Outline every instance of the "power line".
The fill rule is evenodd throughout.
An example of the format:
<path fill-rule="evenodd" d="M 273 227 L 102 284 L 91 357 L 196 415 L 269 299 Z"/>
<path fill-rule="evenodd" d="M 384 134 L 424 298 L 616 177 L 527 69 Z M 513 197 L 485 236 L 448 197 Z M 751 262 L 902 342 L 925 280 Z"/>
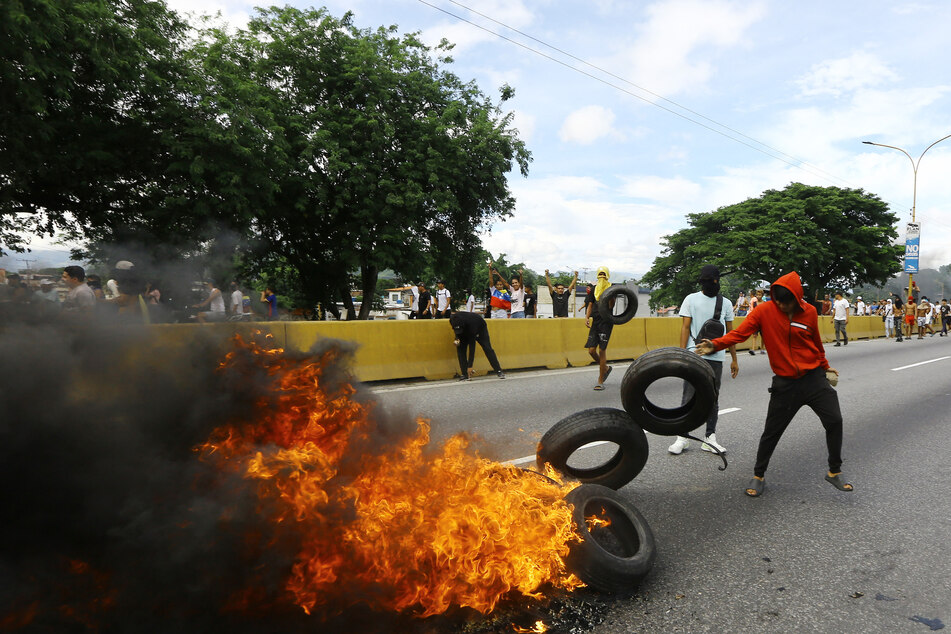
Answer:
<path fill-rule="evenodd" d="M 455 0 L 447 0 L 451 3 L 486 19 L 591 68 L 620 81 L 723 129 L 718 129 L 658 103 L 574 66 L 450 11 L 425 0 L 417 0 L 423 4 L 551 61 L 633 97 L 767 156 L 833 184 L 837 182 L 854 188 L 858 186 L 802 159 L 782 151 L 669 99 L 585 60 L 469 7 Z M 738 137 L 751 141 L 761 147 L 754 146 Z M 893 201 L 887 201 L 894 207 L 902 207 Z M 738 136 L 734 136 L 722 130 L 726 130 Z"/>
<path fill-rule="evenodd" d="M 733 128 L 717 121 L 685 106 L 633 82 L 608 70 L 591 63 L 579 57 L 520 30 L 510 26 L 463 4 L 455 0 L 447 0 L 451 3 L 469 11 L 559 53 L 588 67 L 596 70 L 700 118 L 741 137 L 797 162 L 797 164 L 806 165 L 832 179 L 848 185 L 855 185 L 844 179 L 840 178 L 805 160 L 785 152 Z M 654 105 L 650 100 L 644 100 Z"/>

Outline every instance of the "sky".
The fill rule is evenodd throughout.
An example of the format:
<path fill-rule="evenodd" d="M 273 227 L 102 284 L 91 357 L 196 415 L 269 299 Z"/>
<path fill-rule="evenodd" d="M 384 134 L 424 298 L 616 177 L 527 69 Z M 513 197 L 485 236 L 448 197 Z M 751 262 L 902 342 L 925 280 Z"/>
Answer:
<path fill-rule="evenodd" d="M 515 97 L 504 104 L 533 157 L 527 179 L 514 171 L 508 182 L 517 202 L 513 217 L 491 227 L 483 237 L 485 248 L 536 269 L 592 271 L 602 265 L 637 276 L 646 272 L 662 251 L 662 238 L 687 226 L 687 213 L 708 212 L 796 182 L 863 189 L 882 197 L 899 217 L 902 243 L 915 189 L 913 162 L 899 151 L 861 144 L 867 140 L 905 148 L 915 161 L 931 143 L 951 133 L 951 75 L 948 71 L 951 4 L 943 0 L 838 2 L 759 0 L 568 1 L 564 0 L 331 0 L 324 5 L 336 17 L 350 10 L 360 28 L 396 25 L 401 32 L 419 32 L 425 43 L 434 44 L 445 38 L 456 44 L 450 70 L 495 98 L 503 83 L 515 88 Z M 918 169 L 916 220 L 921 223 L 921 267 L 951 263 L 951 142 L 950 138 L 927 151 Z M 234 27 L 245 25 L 256 3 L 239 0 L 171 0 L 168 5 L 181 12 L 220 13 Z M 291 1 L 300 8 L 322 5 Z"/>

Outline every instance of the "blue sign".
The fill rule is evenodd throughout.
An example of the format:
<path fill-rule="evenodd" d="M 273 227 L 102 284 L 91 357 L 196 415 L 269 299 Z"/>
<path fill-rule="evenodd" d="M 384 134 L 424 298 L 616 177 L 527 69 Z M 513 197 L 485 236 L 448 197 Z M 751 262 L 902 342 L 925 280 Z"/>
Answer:
<path fill-rule="evenodd" d="M 919 255 L 920 223 L 908 223 L 906 227 L 906 239 L 904 265 L 904 272 L 912 274 L 919 272 Z"/>

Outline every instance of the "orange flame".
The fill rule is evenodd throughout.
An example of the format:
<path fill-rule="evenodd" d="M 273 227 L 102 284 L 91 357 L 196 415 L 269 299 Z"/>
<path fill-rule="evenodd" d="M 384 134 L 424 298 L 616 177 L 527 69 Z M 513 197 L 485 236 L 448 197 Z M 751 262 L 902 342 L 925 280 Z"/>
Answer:
<path fill-rule="evenodd" d="M 479 457 L 468 436 L 460 434 L 435 447 L 430 444 L 428 421 L 417 419 L 415 432 L 399 440 L 389 439 L 375 421 L 372 402 L 360 402 L 351 381 L 327 377 L 328 369 L 337 368 L 340 352 L 331 348 L 314 358 L 300 360 L 286 357 L 278 347 L 273 349 L 235 337 L 235 348 L 222 363 L 221 372 L 255 372 L 271 378 L 274 396 L 257 403 L 253 424 L 235 424 L 220 428 L 198 449 L 205 460 L 214 460 L 256 482 L 262 508 L 274 513 L 273 519 L 298 535 L 300 549 L 286 587 L 295 603 L 309 613 L 316 610 L 334 610 L 362 601 L 372 601 L 373 606 L 427 617 L 460 605 L 488 613 L 510 592 L 540 599 L 544 587 L 570 590 L 584 585 L 564 567 L 570 542 L 579 540 L 564 496 L 571 487 L 548 472 L 547 477 Z"/>
<path fill-rule="evenodd" d="M 518 633 L 525 634 L 539 634 L 547 632 L 548 628 L 542 620 L 537 620 L 532 628 L 523 628 L 513 625 L 513 630 Z"/>

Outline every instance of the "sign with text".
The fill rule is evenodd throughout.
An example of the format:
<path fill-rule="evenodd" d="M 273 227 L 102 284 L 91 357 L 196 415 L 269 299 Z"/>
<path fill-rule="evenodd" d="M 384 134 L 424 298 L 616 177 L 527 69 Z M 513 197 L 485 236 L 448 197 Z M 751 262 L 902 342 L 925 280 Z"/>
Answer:
<path fill-rule="evenodd" d="M 918 273 L 919 269 L 919 250 L 920 228 L 920 223 L 916 223 L 908 222 L 906 228 L 906 239 L 904 265 L 904 273 Z"/>

